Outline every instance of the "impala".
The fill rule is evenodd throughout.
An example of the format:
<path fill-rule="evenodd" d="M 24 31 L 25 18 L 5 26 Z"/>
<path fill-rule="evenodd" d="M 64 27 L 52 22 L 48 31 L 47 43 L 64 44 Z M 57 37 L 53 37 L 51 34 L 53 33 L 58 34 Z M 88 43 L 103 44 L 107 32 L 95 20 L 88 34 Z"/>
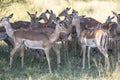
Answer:
<path fill-rule="evenodd" d="M 112 11 L 113 15 L 115 15 L 117 19 L 117 26 L 118 26 L 116 30 L 117 30 L 116 33 L 117 31 L 117 36 L 118 38 L 117 43 L 118 41 L 117 46 L 118 44 L 117 48 L 118 46 L 118 61 L 120 61 L 120 53 L 119 46 L 120 48 L 119 44 L 120 45 L 119 39 L 120 41 L 120 35 L 119 37 L 120 33 L 120 14 L 116 13 L 117 12 Z"/>
<path fill-rule="evenodd" d="M 72 22 L 72 26 L 73 24 L 76 28 L 77 36 L 81 44 L 83 55 L 83 70 L 85 67 L 85 58 L 86 48 L 88 45 L 88 64 L 90 69 L 90 49 L 93 47 L 97 47 L 101 53 L 102 53 L 105 58 L 105 66 L 108 70 L 109 68 L 109 60 L 107 47 L 108 39 L 108 31 L 105 30 L 100 28 L 92 30 L 86 30 L 82 29 L 80 23 L 79 24 L 80 20 L 80 15 L 79 17 L 77 12 L 73 12 L 75 13 L 72 13 L 73 18 Z"/>
<path fill-rule="evenodd" d="M 118 27 L 116 22 L 114 22 L 111 20 L 115 17 L 114 16 L 112 17 L 108 16 L 107 21 L 106 19 L 105 24 L 104 22 L 102 28 L 109 31 L 110 35 L 109 36 L 109 48 L 113 47 L 115 48 L 115 54 L 116 52 L 117 54 L 117 50 L 116 47 L 117 49 L 117 44 L 116 43 L 118 38 L 117 31 L 117 27 Z M 111 44 L 115 43 L 114 44 L 114 45 Z M 112 48 L 112 49 L 113 49 L 114 48 Z"/>
<path fill-rule="evenodd" d="M 45 29 L 46 30 L 49 28 L 48 32 L 49 30 L 51 33 L 51 29 L 50 28 L 54 29 L 55 24 L 54 26 L 49 26 L 54 24 L 50 22 L 53 22 L 51 21 L 56 19 L 56 16 L 51 9 L 49 12 L 48 10 L 45 12 L 41 14 L 45 14 L 44 15 L 40 15 L 40 17 L 44 20 L 45 20 L 46 23 L 43 24 L 46 24 L 47 28 L 46 27 L 44 28 L 45 30 L 42 30 L 46 32 Z M 65 60 L 66 62 L 66 56 L 68 56 L 68 48 L 67 44 L 68 36 L 70 35 L 62 33 L 61 33 L 59 38 L 60 40 L 61 42 L 62 40 L 62 45 L 64 52 Z M 69 24 L 71 23 L 67 20 L 67 17 L 66 19 L 61 22 L 65 25 L 65 26 L 68 30 L 69 28 L 69 34 L 71 32 L 72 28 Z M 48 13 L 50 15 L 49 19 L 47 19 L 46 13 Z M 40 26 L 41 25 L 37 26 L 40 27 Z M 47 20 L 49 21 L 46 21 Z"/>
<path fill-rule="evenodd" d="M 11 23 L 10 25 L 9 19 L 12 18 L 13 14 L 12 14 L 7 17 L 2 18 L 0 21 L 0 25 L 4 26 L 8 35 L 11 36 L 14 41 L 14 45 L 15 43 L 14 47 L 10 53 L 10 70 L 12 67 L 13 57 L 15 54 L 15 53 L 20 47 L 25 45 L 26 47 L 34 49 L 40 49 L 44 50 L 45 54 L 47 58 L 49 69 L 50 74 L 52 72 L 51 69 L 50 60 L 49 51 L 51 47 L 58 52 L 57 55 L 58 58 L 57 59 L 58 64 L 60 64 L 60 55 L 59 50 L 55 49 L 55 47 L 51 44 L 54 44 L 57 39 L 59 38 L 59 34 L 62 32 L 66 33 L 68 32 L 67 29 L 60 24 L 58 23 L 60 22 L 55 21 L 56 25 L 54 32 L 49 36 L 44 33 L 40 32 L 36 32 L 31 30 L 13 30 L 11 27 Z M 24 55 L 22 55 L 23 57 L 22 56 L 22 60 L 23 62 Z M 25 54 L 24 53 L 23 49 L 21 54 Z M 23 68 L 23 63 L 22 66 Z"/>

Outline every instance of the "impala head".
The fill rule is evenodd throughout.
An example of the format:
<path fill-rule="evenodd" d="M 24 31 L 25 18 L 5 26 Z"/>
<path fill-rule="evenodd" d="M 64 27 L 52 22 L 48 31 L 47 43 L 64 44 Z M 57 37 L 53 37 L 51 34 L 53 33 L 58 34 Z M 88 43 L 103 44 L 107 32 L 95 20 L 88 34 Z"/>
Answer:
<path fill-rule="evenodd" d="M 74 10 L 73 10 L 71 15 L 72 19 L 72 25 L 76 25 L 79 18 L 80 21 L 79 15 L 78 17 L 78 12 Z"/>
<path fill-rule="evenodd" d="M 58 16 L 55 22 L 55 20 L 51 20 L 56 24 L 56 29 L 58 32 L 62 32 L 68 34 L 68 31 L 66 27 L 65 29 L 65 26 L 61 23 L 60 22 L 62 21 L 60 21 Z"/>
<path fill-rule="evenodd" d="M 113 38 L 114 37 L 118 34 L 116 34 L 117 30 L 117 23 L 112 21 L 112 20 L 114 17 L 115 16 L 111 17 L 109 15 L 106 21 L 103 25 L 103 28 L 109 31 L 110 35 L 109 33 L 109 37 Z"/>
<path fill-rule="evenodd" d="M 68 11 L 72 8 L 66 8 L 66 9 L 62 11 L 59 15 L 60 16 L 67 16 L 68 15 Z"/>
<path fill-rule="evenodd" d="M 108 25 L 108 30 L 110 34 L 109 37 L 115 38 L 113 37 L 117 36 L 117 32 L 116 34 L 117 30 L 117 23 L 113 22 L 110 22 Z"/>
<path fill-rule="evenodd" d="M 13 12 L 12 14 L 8 15 L 10 16 L 4 17 L 0 20 L 0 26 L 4 26 L 4 23 L 5 25 L 7 21 L 7 24 L 12 17 L 13 17 Z"/>
<path fill-rule="evenodd" d="M 45 20 L 49 20 L 48 19 L 46 15 L 49 11 L 47 9 L 45 12 L 41 13 L 42 14 L 38 17 L 41 18 Z"/>
<path fill-rule="evenodd" d="M 56 20 L 57 17 L 56 16 L 52 10 L 51 9 L 48 13 L 50 14 L 49 20 L 52 21 L 52 20 Z"/>
<path fill-rule="evenodd" d="M 117 12 L 112 11 L 112 13 L 117 17 L 117 21 L 120 25 L 120 14 L 115 13 Z"/>
<path fill-rule="evenodd" d="M 112 22 L 112 18 L 113 20 L 115 16 L 112 17 L 108 16 L 108 18 L 107 18 L 105 23 L 107 23 Z"/>
<path fill-rule="evenodd" d="M 41 21 L 41 18 L 37 18 L 36 14 L 37 16 L 37 12 L 36 10 L 35 14 L 32 14 L 27 11 L 27 12 L 30 17 L 32 23 L 38 23 L 39 21 L 40 19 Z"/>
<path fill-rule="evenodd" d="M 31 19 L 32 18 L 36 18 L 37 12 L 36 10 L 35 14 L 32 14 L 27 11 L 27 12 Z"/>

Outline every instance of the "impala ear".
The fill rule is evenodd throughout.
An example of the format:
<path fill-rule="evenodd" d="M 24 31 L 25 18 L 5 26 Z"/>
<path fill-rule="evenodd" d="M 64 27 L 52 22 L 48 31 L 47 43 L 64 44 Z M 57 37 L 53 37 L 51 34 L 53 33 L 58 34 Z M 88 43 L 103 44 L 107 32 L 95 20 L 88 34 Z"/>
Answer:
<path fill-rule="evenodd" d="M 69 11 L 71 8 L 70 6 L 68 9 L 68 7 L 65 9 Z"/>
<path fill-rule="evenodd" d="M 37 15 L 37 11 L 36 10 L 35 15 Z"/>
<path fill-rule="evenodd" d="M 119 16 L 116 12 L 112 11 L 112 12 L 116 17 L 120 17 Z"/>
<path fill-rule="evenodd" d="M 106 21 L 106 22 L 110 22 L 111 20 L 109 15 Z"/>
<path fill-rule="evenodd" d="M 30 17 L 31 19 L 32 17 L 32 16 L 27 10 L 27 12 Z"/>
<path fill-rule="evenodd" d="M 114 19 L 115 16 L 114 15 L 111 19 L 111 20 Z"/>
<path fill-rule="evenodd" d="M 31 14 L 27 11 L 26 11 L 29 16 L 31 16 Z"/>
<path fill-rule="evenodd" d="M 112 22 L 111 21 L 111 19 L 109 15 L 105 22 L 106 23 Z"/>
<path fill-rule="evenodd" d="M 110 17 L 109 15 L 106 21 L 107 22 L 111 22 L 112 20 L 112 18 L 113 20 L 115 16 L 114 16 L 110 18 Z"/>
<path fill-rule="evenodd" d="M 13 17 L 13 13 L 8 16 L 9 19 Z"/>
<path fill-rule="evenodd" d="M 48 13 L 49 13 L 49 12 L 48 8 L 45 12 Z"/>
<path fill-rule="evenodd" d="M 53 13 L 52 9 L 51 11 L 50 9 L 51 13 Z"/>
<path fill-rule="evenodd" d="M 77 14 L 79 12 L 73 9 L 72 13 L 76 13 Z"/>

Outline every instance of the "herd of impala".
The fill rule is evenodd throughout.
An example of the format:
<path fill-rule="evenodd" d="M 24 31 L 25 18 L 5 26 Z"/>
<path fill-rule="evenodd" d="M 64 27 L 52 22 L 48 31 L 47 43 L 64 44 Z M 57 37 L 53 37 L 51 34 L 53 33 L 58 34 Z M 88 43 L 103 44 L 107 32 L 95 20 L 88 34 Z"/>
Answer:
<path fill-rule="evenodd" d="M 61 12 L 56 18 L 56 16 L 52 10 L 47 10 L 44 12 L 38 17 L 37 16 L 37 12 L 34 13 L 36 14 L 32 14 L 27 11 L 27 12 L 30 17 L 31 22 L 23 21 L 17 21 L 13 23 L 10 23 L 10 20 L 13 16 L 13 14 L 10 14 L 9 16 L 1 18 L 0 21 L 0 40 L 4 40 L 12 50 L 10 52 L 10 63 L 9 61 L 10 71 L 12 67 L 13 58 L 16 53 L 17 55 L 17 52 L 15 51 L 19 50 L 20 51 L 21 61 L 21 67 L 23 67 L 24 63 L 24 51 L 25 47 L 27 47 L 33 50 L 34 50 L 35 54 L 39 54 L 36 52 L 39 50 L 43 50 L 46 56 L 50 73 L 52 73 L 51 68 L 49 52 L 50 49 L 52 48 L 55 52 L 57 56 L 57 63 L 59 64 L 61 63 L 60 52 L 59 48 L 57 46 L 56 42 L 61 41 L 63 46 L 61 47 L 63 47 L 65 59 L 68 58 L 68 53 L 69 55 L 68 48 L 68 37 L 71 37 L 71 43 L 74 44 L 73 48 L 75 53 L 73 54 L 76 54 L 76 43 L 77 39 L 81 47 L 81 51 L 83 55 L 83 60 L 82 67 L 84 70 L 85 66 L 85 60 L 86 52 L 87 50 L 88 64 L 89 69 L 90 67 L 90 51 L 92 47 L 96 47 L 102 54 L 105 58 L 105 68 L 108 69 L 110 68 L 110 65 L 108 52 L 108 48 L 113 47 L 115 47 L 114 54 L 118 53 L 117 58 L 119 62 L 119 45 L 120 21 L 120 14 L 116 14 L 118 13 L 112 11 L 113 15 L 115 15 L 117 19 L 117 22 L 113 22 L 112 20 L 114 17 L 115 16 L 111 17 L 109 15 L 104 24 L 100 22 L 99 22 L 93 18 L 89 17 L 87 17 L 84 15 L 79 16 L 77 11 L 76 10 L 72 10 L 72 13 L 69 13 L 69 12 L 71 8 L 67 8 Z M 61 16 L 65 17 L 64 18 L 64 20 L 61 20 Z M 43 22 L 40 22 L 40 20 L 44 20 L 44 24 Z M 47 14 L 49 14 L 49 19 L 47 15 Z"/>

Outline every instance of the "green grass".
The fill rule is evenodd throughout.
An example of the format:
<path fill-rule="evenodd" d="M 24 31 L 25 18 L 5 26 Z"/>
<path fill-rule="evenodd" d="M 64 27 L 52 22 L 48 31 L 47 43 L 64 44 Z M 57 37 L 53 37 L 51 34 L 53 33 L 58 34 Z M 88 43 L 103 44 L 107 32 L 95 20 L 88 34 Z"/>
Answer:
<path fill-rule="evenodd" d="M 0 80 L 119 80 L 120 78 L 120 67 L 119 63 L 115 62 L 114 54 L 113 54 L 109 52 L 110 64 L 111 66 L 110 71 L 106 71 L 104 68 L 104 58 L 99 52 L 99 51 L 91 53 L 91 67 L 92 68 L 88 69 L 87 58 L 86 59 L 86 66 L 84 70 L 82 68 L 82 56 L 80 56 L 80 46 L 78 46 L 77 53 L 76 57 L 75 55 L 74 57 L 73 51 L 70 47 L 69 50 L 69 61 L 66 63 L 65 63 L 63 54 L 62 49 L 63 48 L 59 48 L 61 49 L 61 57 L 62 63 L 60 67 L 57 67 L 56 56 L 55 54 L 51 49 L 50 54 L 51 58 L 52 74 L 49 73 L 47 62 L 45 57 L 41 57 L 41 59 L 35 60 L 32 67 L 32 61 L 31 63 L 32 57 L 32 52 L 30 50 L 26 50 L 25 53 L 25 62 L 24 67 L 22 70 L 20 62 L 20 58 L 17 54 L 14 58 L 13 67 L 11 72 L 10 73 L 8 65 L 9 63 L 9 56 L 8 47 L 2 41 L 2 44 L 0 46 Z"/>

